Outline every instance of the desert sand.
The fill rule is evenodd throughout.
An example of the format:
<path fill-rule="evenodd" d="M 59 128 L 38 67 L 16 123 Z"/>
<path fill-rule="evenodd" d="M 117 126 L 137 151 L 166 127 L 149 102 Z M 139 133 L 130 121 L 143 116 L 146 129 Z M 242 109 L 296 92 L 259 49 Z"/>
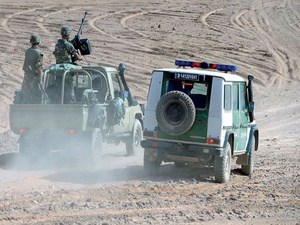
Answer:
<path fill-rule="evenodd" d="M 0 179 L 0 224 L 201 224 L 300 224 L 300 38 L 300 0 L 127 0 L 123 1 L 109 0 L 79 1 L 39 0 L 0 0 L 0 152 L 1 156 Z M 125 146 L 106 145 L 103 164 L 90 168 L 83 165 L 78 165 L 71 160 L 59 160 L 49 155 L 35 165 L 15 165 L 12 169 L 4 166 L 8 159 L 7 153 L 16 152 L 18 137 L 10 132 L 9 123 L 9 104 L 12 104 L 15 90 L 20 88 L 23 78 L 22 68 L 25 50 L 30 46 L 29 40 L 32 33 L 38 33 L 42 40 L 40 48 L 44 54 L 44 69 L 55 63 L 53 53 L 55 44 L 60 35 L 60 26 L 65 25 L 71 26 L 75 36 L 85 11 L 88 11 L 87 18 L 81 38 L 89 38 L 92 46 L 92 54 L 85 57 L 81 64 L 104 64 L 117 67 L 121 61 L 127 65 L 126 74 L 132 93 L 141 102 L 147 104 L 147 93 L 152 70 L 159 68 L 174 67 L 174 59 L 181 59 L 231 64 L 238 65 L 238 74 L 245 78 L 251 73 L 255 78 L 254 83 L 255 116 L 260 132 L 259 148 L 255 155 L 255 171 L 251 177 L 243 176 L 240 172 L 240 168 L 234 165 L 230 181 L 225 184 L 217 184 L 213 182 L 212 171 L 208 168 L 176 168 L 171 164 L 162 164 L 160 177 L 144 177 L 142 164 L 143 150 L 134 157 L 127 157 Z"/>

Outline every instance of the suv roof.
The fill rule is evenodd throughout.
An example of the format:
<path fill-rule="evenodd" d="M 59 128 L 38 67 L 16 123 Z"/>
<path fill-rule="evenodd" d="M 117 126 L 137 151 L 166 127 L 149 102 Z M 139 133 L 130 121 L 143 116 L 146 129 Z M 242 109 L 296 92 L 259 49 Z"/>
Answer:
<path fill-rule="evenodd" d="M 222 78 L 226 81 L 230 81 L 232 82 L 237 81 L 242 82 L 240 81 L 245 81 L 243 78 L 237 75 L 227 72 L 229 71 L 233 72 L 237 70 L 237 65 L 220 64 L 204 62 L 191 61 L 183 60 L 177 60 L 179 59 L 175 60 L 175 65 L 179 66 L 178 67 L 177 69 L 172 68 L 160 69 L 155 70 L 152 72 L 158 71 L 162 71 L 177 73 L 191 74 L 208 75 Z M 218 70 L 223 72 L 216 72 L 205 70 L 201 70 L 201 69 L 213 69 Z M 200 70 L 198 69 L 185 69 L 185 67 L 198 68 L 196 67 L 201 68 Z"/>
<path fill-rule="evenodd" d="M 157 69 L 153 71 L 165 71 L 177 73 L 186 73 L 193 74 L 208 75 L 222 78 L 226 81 L 245 81 L 243 78 L 237 75 L 229 73 L 219 72 L 215 72 L 207 70 L 193 69 L 178 69 L 170 68 L 167 68 L 163 69 Z"/>

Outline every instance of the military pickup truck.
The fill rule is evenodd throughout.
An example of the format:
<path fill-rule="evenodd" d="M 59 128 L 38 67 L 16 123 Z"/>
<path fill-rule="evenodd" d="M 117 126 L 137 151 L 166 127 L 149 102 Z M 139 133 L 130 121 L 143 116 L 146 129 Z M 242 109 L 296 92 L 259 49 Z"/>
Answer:
<path fill-rule="evenodd" d="M 188 164 L 195 165 L 200 164 L 214 167 L 215 182 L 226 182 L 230 179 L 231 165 L 231 158 L 237 158 L 236 164 L 241 165 L 241 172 L 249 176 L 254 170 L 254 152 L 258 149 L 259 133 L 254 116 L 253 87 L 252 89 L 253 76 L 248 75 L 248 85 L 242 77 L 235 74 L 237 66 L 233 65 L 181 60 L 176 60 L 174 64 L 180 68 L 157 69 L 153 71 L 152 79 L 150 84 L 145 114 L 144 139 L 141 146 L 145 148 L 144 159 L 144 170 L 150 175 L 156 175 L 162 162 L 174 162 L 177 167 L 184 166 Z"/>
<path fill-rule="evenodd" d="M 118 144 L 122 142 L 126 143 L 127 154 L 132 155 L 139 147 L 142 139 L 143 119 L 143 105 L 138 103 L 138 101 L 132 97 L 126 82 L 124 72 L 126 68 L 122 62 L 117 69 L 112 67 L 102 66 L 81 66 L 70 64 L 54 64 L 44 71 L 43 77 L 44 83 L 44 95 L 42 104 L 22 104 L 21 91 L 17 89 L 14 104 L 10 104 L 10 127 L 13 133 L 20 135 L 19 142 L 19 153 L 25 156 L 34 154 L 43 155 L 45 152 L 53 150 L 61 150 L 65 151 L 74 150 L 73 153 L 82 155 L 85 160 L 89 160 L 95 163 L 100 161 L 102 149 L 102 142 L 113 143 Z M 67 102 L 66 98 L 67 88 L 73 88 L 74 98 L 74 102 Z"/>

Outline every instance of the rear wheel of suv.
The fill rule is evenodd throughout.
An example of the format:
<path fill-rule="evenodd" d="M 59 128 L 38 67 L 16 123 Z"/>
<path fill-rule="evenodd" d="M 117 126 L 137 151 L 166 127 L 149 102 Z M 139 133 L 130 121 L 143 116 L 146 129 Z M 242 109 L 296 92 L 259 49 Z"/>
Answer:
<path fill-rule="evenodd" d="M 166 133 L 170 135 L 176 136 L 181 135 L 189 131 L 193 124 L 195 119 L 196 114 L 196 110 L 193 102 L 191 98 L 186 94 L 182 92 L 178 91 L 171 91 L 162 96 L 162 97 L 158 103 L 156 110 L 156 116 L 158 123 L 159 127 Z"/>
<path fill-rule="evenodd" d="M 224 183 L 228 182 L 230 178 L 231 168 L 231 146 L 229 142 L 228 142 L 224 153 L 221 157 L 217 156 L 215 157 L 214 166 L 215 181 L 218 183 Z"/>
<path fill-rule="evenodd" d="M 242 166 L 241 170 L 243 174 L 247 175 L 251 175 L 253 173 L 254 167 L 254 156 L 255 142 L 255 138 L 253 134 L 250 145 L 250 151 L 248 157 L 248 165 L 242 165 Z"/>
<path fill-rule="evenodd" d="M 144 159 L 144 170 L 146 175 L 151 176 L 156 176 L 158 175 L 160 166 L 162 162 L 162 156 L 159 150 L 157 149 L 153 149 L 145 148 Z"/>

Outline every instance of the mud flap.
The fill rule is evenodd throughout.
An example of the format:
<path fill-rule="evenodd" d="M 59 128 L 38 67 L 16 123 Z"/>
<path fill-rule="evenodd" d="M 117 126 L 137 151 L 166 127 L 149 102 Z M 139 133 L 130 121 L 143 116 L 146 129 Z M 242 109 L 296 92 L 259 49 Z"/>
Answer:
<path fill-rule="evenodd" d="M 238 156 L 237 161 L 236 159 L 236 164 L 241 165 L 248 165 L 248 154 L 246 154 Z"/>
<path fill-rule="evenodd" d="M 145 152 L 144 154 L 146 159 L 151 162 L 155 161 L 158 157 L 158 149 L 151 148 L 147 148 L 146 147 Z"/>

